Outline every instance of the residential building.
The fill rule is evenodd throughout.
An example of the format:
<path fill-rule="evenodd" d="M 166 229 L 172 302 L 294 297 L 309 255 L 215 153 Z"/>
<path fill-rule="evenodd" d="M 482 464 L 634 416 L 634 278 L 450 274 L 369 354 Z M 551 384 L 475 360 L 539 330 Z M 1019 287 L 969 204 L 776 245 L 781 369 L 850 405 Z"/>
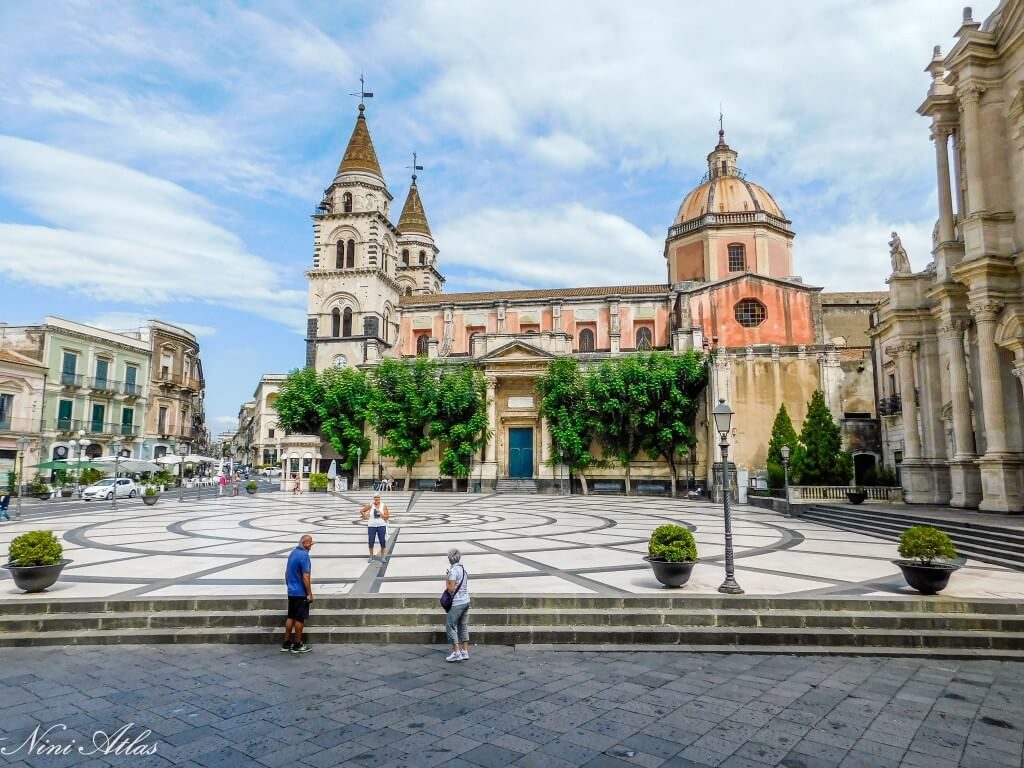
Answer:
<path fill-rule="evenodd" d="M 871 329 L 881 401 L 883 448 L 886 462 L 899 465 L 907 501 L 1008 513 L 1024 511 L 1024 193 L 1024 0 L 1003 0 L 983 24 L 973 19 L 971 9 L 966 8 L 953 48 L 944 56 L 937 45 L 927 68 L 933 79 L 918 113 L 930 119 L 936 159 L 938 219 L 933 230 L 932 262 L 915 272 L 907 254 L 894 246 L 888 297 L 880 304 Z"/>
<path fill-rule="evenodd" d="M 253 443 L 252 448 L 253 462 L 258 465 L 278 466 L 280 461 L 280 439 L 282 435 L 277 424 L 277 413 L 273 405 L 280 387 L 287 378 L 287 374 L 267 374 L 262 377 L 253 394 Z"/>
<path fill-rule="evenodd" d="M 37 472 L 30 467 L 41 462 L 42 436 L 43 397 L 46 384 L 47 368 L 38 361 L 0 345 L 0 489 L 8 487 L 10 474 L 17 468 L 19 438 L 29 438 L 28 446 L 22 458 L 23 480 L 33 480 Z"/>
<path fill-rule="evenodd" d="M 238 428 L 233 437 L 231 453 L 234 462 L 250 465 L 255 463 L 255 424 L 256 402 L 251 400 L 240 407 L 238 417 Z"/>
<path fill-rule="evenodd" d="M 209 451 L 209 436 L 206 428 L 204 404 L 205 383 L 199 346 L 195 336 L 184 328 L 153 320 L 143 329 L 150 344 L 153 361 L 151 383 L 152 392 L 147 417 L 147 432 L 151 436 L 151 455 L 155 458 L 175 451 L 176 443 L 182 441 L 189 444 L 190 452 L 202 455 Z"/>

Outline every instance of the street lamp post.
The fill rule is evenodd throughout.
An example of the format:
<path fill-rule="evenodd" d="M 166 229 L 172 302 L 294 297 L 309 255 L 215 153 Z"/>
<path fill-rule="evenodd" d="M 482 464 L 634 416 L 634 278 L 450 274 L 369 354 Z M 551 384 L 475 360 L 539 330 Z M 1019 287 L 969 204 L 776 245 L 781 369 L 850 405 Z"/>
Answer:
<path fill-rule="evenodd" d="M 784 467 L 784 479 L 785 499 L 788 505 L 789 501 L 788 478 L 788 466 L 792 449 L 787 445 L 783 445 L 780 449 Z"/>
<path fill-rule="evenodd" d="M 734 554 L 731 523 L 729 466 L 728 461 L 728 439 L 733 413 L 723 398 L 719 400 L 719 405 L 714 408 L 713 414 L 715 425 L 720 437 L 720 447 L 722 459 L 724 514 L 726 574 L 723 584 L 718 588 L 719 593 L 734 594 L 743 594 L 743 590 L 735 580 Z"/>
<path fill-rule="evenodd" d="M 23 436 L 16 439 L 17 461 L 18 499 L 16 511 L 16 518 L 21 519 L 22 503 L 22 498 L 24 494 L 24 480 L 25 454 L 29 445 L 30 441 L 28 437 Z"/>
<path fill-rule="evenodd" d="M 359 490 L 360 482 L 360 475 L 361 453 L 361 446 L 357 446 L 356 450 L 357 454 L 357 463 L 356 472 L 355 476 L 353 480 L 353 491 Z"/>
<path fill-rule="evenodd" d="M 78 435 L 78 439 L 72 439 L 69 443 L 73 450 L 77 450 L 78 454 L 77 460 L 76 477 L 76 489 L 78 498 L 81 499 L 82 488 L 81 483 L 81 469 L 82 457 L 87 443 L 84 437 L 84 430 L 79 430 Z"/>
<path fill-rule="evenodd" d="M 184 458 L 188 455 L 189 449 L 188 443 L 180 442 L 176 446 L 176 453 L 179 458 L 179 502 L 183 502 L 184 498 L 183 494 L 184 488 L 184 476 L 183 472 L 184 468 Z"/>
<path fill-rule="evenodd" d="M 112 452 L 115 458 L 115 465 L 114 482 L 112 490 L 112 509 L 116 509 L 117 505 L 117 496 L 118 486 L 117 482 L 119 470 L 120 451 L 121 451 L 123 445 L 120 440 L 115 439 L 110 446 Z"/>

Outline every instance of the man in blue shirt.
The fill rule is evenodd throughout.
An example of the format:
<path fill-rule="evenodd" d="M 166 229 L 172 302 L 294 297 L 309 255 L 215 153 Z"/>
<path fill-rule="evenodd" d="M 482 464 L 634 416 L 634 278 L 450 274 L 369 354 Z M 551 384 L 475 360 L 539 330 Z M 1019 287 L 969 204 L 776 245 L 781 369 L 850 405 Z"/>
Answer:
<path fill-rule="evenodd" d="M 302 641 L 304 625 L 308 617 L 310 604 L 313 600 L 311 584 L 311 563 L 309 551 L 313 545 L 312 535 L 302 535 L 298 546 L 291 553 L 287 562 L 285 576 L 288 594 L 288 615 L 285 627 L 285 634 L 281 652 L 307 653 L 313 649 Z M 294 632 L 294 640 L 290 639 Z"/>

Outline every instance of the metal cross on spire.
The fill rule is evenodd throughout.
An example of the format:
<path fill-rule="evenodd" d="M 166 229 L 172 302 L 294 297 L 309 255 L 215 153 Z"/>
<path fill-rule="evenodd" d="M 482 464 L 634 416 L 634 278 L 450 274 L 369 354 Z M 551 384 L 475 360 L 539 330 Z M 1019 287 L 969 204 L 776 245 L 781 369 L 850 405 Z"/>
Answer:
<path fill-rule="evenodd" d="M 423 166 L 417 164 L 417 154 L 414 150 L 413 155 L 413 162 L 412 166 L 406 168 L 411 168 L 413 172 L 412 177 L 413 182 L 415 182 L 417 178 L 416 171 L 420 171 L 424 170 Z"/>
<path fill-rule="evenodd" d="M 360 77 L 360 91 L 349 95 L 354 96 L 358 96 L 360 99 L 359 108 L 362 112 L 365 108 L 364 100 L 368 98 L 373 98 L 374 93 L 365 91 L 365 83 L 363 74 L 361 72 Z"/>

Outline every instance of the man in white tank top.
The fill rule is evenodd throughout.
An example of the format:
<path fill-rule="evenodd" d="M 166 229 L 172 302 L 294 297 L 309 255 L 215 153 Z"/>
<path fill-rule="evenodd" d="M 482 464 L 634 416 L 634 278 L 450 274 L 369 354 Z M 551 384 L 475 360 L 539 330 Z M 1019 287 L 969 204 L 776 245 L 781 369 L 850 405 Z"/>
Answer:
<path fill-rule="evenodd" d="M 388 561 L 385 555 L 386 543 L 387 523 L 390 517 L 388 507 L 382 503 L 380 494 L 375 494 L 372 503 L 365 506 L 360 510 L 360 514 L 367 522 L 369 555 L 368 563 L 374 563 L 375 541 L 379 541 L 382 564 Z"/>

